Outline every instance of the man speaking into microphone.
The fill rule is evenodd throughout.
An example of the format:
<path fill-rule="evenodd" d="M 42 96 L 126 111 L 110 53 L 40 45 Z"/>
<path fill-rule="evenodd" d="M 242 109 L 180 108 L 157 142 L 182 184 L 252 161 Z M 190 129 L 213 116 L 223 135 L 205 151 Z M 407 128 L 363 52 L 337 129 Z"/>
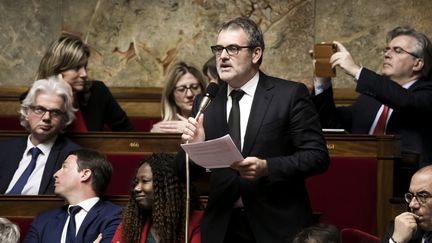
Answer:
<path fill-rule="evenodd" d="M 316 110 L 310 100 L 308 90 L 304 84 L 268 76 L 259 70 L 263 58 L 264 46 L 263 34 L 255 22 L 247 18 L 239 17 L 224 24 L 219 32 L 216 45 L 210 47 L 215 56 L 218 73 L 223 81 L 219 90 L 206 109 L 196 118 L 201 99 L 196 99 L 193 108 L 193 116 L 189 118 L 182 138 L 184 142 L 192 143 L 215 139 L 229 134 L 245 159 L 233 163 L 230 168 L 211 169 L 211 174 L 208 204 L 201 225 L 201 242 L 212 243 L 248 242 L 265 243 L 288 243 L 299 230 L 312 224 L 312 213 L 304 181 L 306 177 L 324 172 L 328 168 L 329 157 Z M 185 158 L 180 153 L 178 158 Z"/>

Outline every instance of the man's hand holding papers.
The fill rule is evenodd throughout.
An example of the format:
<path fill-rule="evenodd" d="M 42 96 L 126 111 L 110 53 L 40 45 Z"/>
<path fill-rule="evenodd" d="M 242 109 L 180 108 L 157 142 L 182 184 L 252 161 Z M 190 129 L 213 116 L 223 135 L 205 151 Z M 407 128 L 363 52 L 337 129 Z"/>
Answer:
<path fill-rule="evenodd" d="M 233 142 L 230 136 L 226 134 L 226 136 L 212 140 L 202 142 L 183 144 L 181 146 L 193 161 L 197 164 L 203 167 L 208 169 L 217 168 L 223 168 L 230 167 L 233 162 L 240 161 L 244 159 Z"/>

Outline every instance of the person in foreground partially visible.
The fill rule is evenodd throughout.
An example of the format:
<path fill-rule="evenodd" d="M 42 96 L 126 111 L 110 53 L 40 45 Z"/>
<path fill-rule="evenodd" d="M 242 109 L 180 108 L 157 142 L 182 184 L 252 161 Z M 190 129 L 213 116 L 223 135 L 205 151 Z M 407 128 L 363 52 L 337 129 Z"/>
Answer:
<path fill-rule="evenodd" d="M 24 242 L 27 243 L 45 243 L 49 242 L 72 243 L 111 242 L 112 238 L 117 227 L 121 220 L 121 207 L 110 202 L 102 199 L 110 181 L 112 173 L 112 166 L 99 152 L 85 149 L 82 149 L 71 152 L 64 162 L 61 168 L 54 174 L 55 184 L 55 193 L 66 200 L 67 204 L 61 208 L 39 214 L 33 221 Z"/>
<path fill-rule="evenodd" d="M 341 243 L 341 238 L 340 233 L 336 226 L 329 224 L 318 224 L 306 228 L 297 234 L 292 243 Z"/>
<path fill-rule="evenodd" d="M 129 201 L 124 211 L 122 223 L 118 227 L 112 242 L 117 243 L 184 243 L 186 193 L 184 183 L 180 181 L 174 168 L 174 156 L 169 154 L 159 153 L 144 159 L 141 163 L 132 182 Z M 189 223 L 189 231 L 188 235 L 190 243 L 200 243 L 200 229 L 199 225 L 202 216 L 202 212 L 198 210 L 193 210 L 193 207 L 197 207 L 195 202 L 190 212 Z"/>
<path fill-rule="evenodd" d="M 394 222 L 390 223 L 382 243 L 427 243 L 432 242 L 432 165 L 429 165 L 420 169 L 412 176 L 408 192 L 404 196 L 409 208 L 409 211 L 398 215 L 394 220 Z"/>
<path fill-rule="evenodd" d="M 18 243 L 20 239 L 20 230 L 18 226 L 6 218 L 0 217 L 0 242 L 3 243 Z"/>

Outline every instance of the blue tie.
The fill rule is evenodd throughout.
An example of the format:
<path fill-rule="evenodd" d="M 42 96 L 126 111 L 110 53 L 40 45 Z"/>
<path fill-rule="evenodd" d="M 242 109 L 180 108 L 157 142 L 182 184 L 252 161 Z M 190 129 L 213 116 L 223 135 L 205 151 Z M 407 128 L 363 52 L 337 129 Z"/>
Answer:
<path fill-rule="evenodd" d="M 71 243 L 75 242 L 76 234 L 76 227 L 75 216 L 82 208 L 79 206 L 73 206 L 69 208 L 69 211 L 70 217 L 67 231 L 66 238 L 66 243 Z"/>
<path fill-rule="evenodd" d="M 29 164 L 25 170 L 19 178 L 16 183 L 13 187 L 9 192 L 8 194 L 21 194 L 23 189 L 36 166 L 37 157 L 38 157 L 41 152 L 40 148 L 35 147 L 29 150 L 31 151 L 32 156 L 31 160 Z"/>

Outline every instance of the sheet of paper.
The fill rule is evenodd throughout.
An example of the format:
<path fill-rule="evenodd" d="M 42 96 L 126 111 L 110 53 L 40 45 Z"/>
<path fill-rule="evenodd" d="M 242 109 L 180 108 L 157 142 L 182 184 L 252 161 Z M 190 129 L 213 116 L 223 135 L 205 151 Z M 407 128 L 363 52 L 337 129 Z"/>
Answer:
<path fill-rule="evenodd" d="M 213 140 L 209 140 L 204 142 L 199 143 L 181 144 L 181 146 L 189 156 L 189 158 L 199 165 L 203 167 L 208 169 L 215 168 L 222 168 L 229 167 L 233 162 L 243 160 L 243 157 L 240 152 L 237 148 L 229 135 L 228 134 L 224 136 Z"/>

